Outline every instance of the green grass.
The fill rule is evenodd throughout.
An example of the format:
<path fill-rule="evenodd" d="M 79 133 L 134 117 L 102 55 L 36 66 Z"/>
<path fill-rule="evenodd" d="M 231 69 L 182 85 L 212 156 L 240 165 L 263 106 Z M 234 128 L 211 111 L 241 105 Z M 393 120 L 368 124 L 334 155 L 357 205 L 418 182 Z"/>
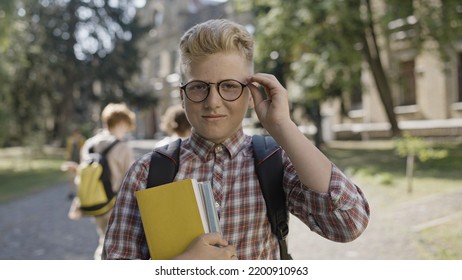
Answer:
<path fill-rule="evenodd" d="M 352 176 L 364 183 L 377 186 L 386 189 L 386 194 L 390 196 L 390 201 L 399 202 L 412 198 L 416 198 L 435 193 L 449 191 L 462 185 L 462 144 L 451 144 L 439 145 L 434 148 L 443 148 L 448 150 L 448 154 L 447 158 L 430 160 L 425 162 L 416 162 L 415 171 L 413 179 L 413 191 L 411 195 L 406 195 L 407 189 L 407 182 L 405 174 L 406 170 L 406 159 L 398 156 L 394 151 L 392 143 L 384 145 L 382 141 L 375 146 L 370 142 L 366 145 L 360 145 L 356 147 L 347 144 L 343 144 L 349 148 L 341 148 L 342 145 L 337 145 L 324 151 L 328 157 L 350 176 Z"/>
<path fill-rule="evenodd" d="M 338 144 L 325 150 L 326 155 L 349 175 L 360 182 L 369 186 L 368 190 L 375 193 L 375 197 L 379 197 L 376 206 L 382 209 L 423 197 L 462 188 L 462 144 L 444 144 L 436 145 L 435 148 L 448 149 L 448 155 L 445 159 L 431 160 L 424 162 L 417 162 L 413 180 L 413 193 L 407 193 L 407 183 L 405 175 L 406 163 L 405 159 L 396 155 L 391 142 L 386 143 L 378 142 L 376 146 L 370 142 L 355 147 L 348 143 Z M 420 259 L 443 260 L 462 259 L 462 225 L 460 217 L 439 225 L 428 228 L 418 233 L 416 242 L 420 252 Z"/>
<path fill-rule="evenodd" d="M 0 204 L 32 193 L 38 191 L 54 186 L 59 183 L 68 181 L 68 175 L 60 170 L 60 166 L 63 161 L 63 156 L 59 153 L 31 153 L 24 150 L 16 148 L 17 149 L 0 150 Z"/>
<path fill-rule="evenodd" d="M 329 148 L 325 153 L 338 165 L 343 169 L 354 173 L 358 172 L 370 175 L 380 173 L 390 173 L 397 177 L 405 177 L 405 171 L 406 159 L 398 156 L 391 145 L 383 146 L 375 148 L 372 145 L 365 148 L 358 147 L 345 149 L 341 148 Z M 426 162 L 417 162 L 415 177 L 428 177 L 445 178 L 462 179 L 462 172 L 459 171 L 462 166 L 462 144 L 447 144 L 434 147 L 448 149 L 448 154 L 447 158 L 430 160 Z"/>
<path fill-rule="evenodd" d="M 426 259 L 433 260 L 437 259 L 446 260 L 458 260 L 462 259 L 462 225 L 460 218 L 456 219 L 438 226 L 432 227 L 424 230 L 420 233 L 420 237 L 418 241 L 418 245 L 421 252 L 422 259 Z"/>

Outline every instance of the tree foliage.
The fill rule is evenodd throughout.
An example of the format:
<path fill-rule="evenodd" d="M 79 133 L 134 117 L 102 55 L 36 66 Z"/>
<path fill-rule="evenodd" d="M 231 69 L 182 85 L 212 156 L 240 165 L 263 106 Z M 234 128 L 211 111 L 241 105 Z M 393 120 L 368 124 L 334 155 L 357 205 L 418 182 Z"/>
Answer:
<path fill-rule="evenodd" d="M 62 140 L 73 125 L 81 125 L 95 120 L 94 115 L 99 116 L 98 108 L 111 101 L 133 101 L 137 95 L 131 82 L 138 69 L 139 52 L 135 44 L 150 26 L 140 26 L 135 16 L 136 8 L 133 1 L 69 0 L 16 0 L 11 20 L 8 24 L 8 46 L 1 55 L 1 68 L 6 68 L 8 73 L 7 86 L 2 87 L 0 94 L 5 104 L 4 109 L 11 118 L 7 125 L 8 136 L 5 140 L 7 144 L 24 144 L 24 140 L 43 133 L 47 142 L 54 140 Z"/>
<path fill-rule="evenodd" d="M 12 14 L 14 10 L 14 0 L 3 0 L 0 5 L 0 74 L 0 128 L 4 131 L 8 131 L 8 117 L 11 113 L 8 108 L 9 100 L 9 96 L 5 95 L 8 90 L 8 82 L 11 76 L 11 66 L 8 62 L 4 60 L 4 54 L 11 44 L 10 35 L 12 31 L 10 27 L 12 24 Z M 7 135 L 4 133 L 0 133 L 0 147 L 7 139 Z"/>
<path fill-rule="evenodd" d="M 360 41 L 357 36 L 341 36 L 345 34 L 360 34 L 364 27 L 360 17 L 359 3 L 350 1 L 329 1 L 299 0 L 287 2 L 279 0 L 255 0 L 254 5 L 258 20 L 256 29 L 257 51 L 256 64 L 265 71 L 274 71 L 275 66 L 282 65 L 280 79 L 291 79 L 300 87 L 301 94 L 291 99 L 305 106 L 306 110 L 317 125 L 317 130 L 319 134 L 322 130 L 321 126 L 320 103 L 331 97 L 340 97 L 344 94 L 348 94 L 359 88 L 359 80 L 362 58 L 358 49 Z M 322 141 L 322 136 L 318 135 L 315 138 L 318 146 Z"/>
<path fill-rule="evenodd" d="M 380 55 L 393 35 L 410 39 L 412 47 L 421 51 L 427 42 L 437 42 L 436 47 L 446 58 L 455 44 L 461 37 L 462 15 L 462 4 L 456 0 L 441 1 L 427 0 L 416 1 L 386 0 L 382 1 L 364 0 L 357 1 L 351 0 L 296 0 L 292 1 L 272 0 L 253 0 L 253 9 L 257 16 L 256 38 L 257 42 L 257 67 L 276 73 L 280 79 L 290 79 L 296 82 L 301 88 L 302 95 L 300 99 L 308 108 L 330 97 L 341 97 L 352 93 L 360 84 L 360 76 L 365 61 L 372 73 L 394 135 L 400 134 L 393 108 L 393 103 L 390 83 Z M 378 34 L 385 35 L 383 43 L 378 43 Z M 386 10 L 381 9 L 380 3 Z"/>

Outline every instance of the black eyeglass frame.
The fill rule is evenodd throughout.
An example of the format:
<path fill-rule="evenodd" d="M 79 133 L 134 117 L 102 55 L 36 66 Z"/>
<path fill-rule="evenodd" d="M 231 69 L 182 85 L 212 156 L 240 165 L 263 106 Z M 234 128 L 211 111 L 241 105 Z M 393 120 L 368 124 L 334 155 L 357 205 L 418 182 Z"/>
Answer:
<path fill-rule="evenodd" d="M 183 90 L 186 96 L 191 102 L 198 103 L 202 102 L 207 99 L 210 93 L 211 87 L 211 85 L 216 85 L 216 88 L 219 95 L 222 99 L 226 101 L 231 102 L 235 101 L 241 97 L 244 89 L 248 85 L 234 79 L 226 79 L 215 83 L 207 82 L 199 80 L 194 80 L 187 83 L 183 85 L 181 82 L 180 87 L 180 89 Z M 239 83 L 241 86 L 241 91 L 239 95 L 234 99 L 228 100 L 230 99 L 225 99 L 222 95 L 220 91 L 220 85 L 224 82 L 229 82 L 227 81 L 231 81 Z M 207 85 L 207 93 L 203 99 L 199 101 L 193 100 L 189 97 L 186 88 L 189 84 L 194 82 L 200 82 Z"/>

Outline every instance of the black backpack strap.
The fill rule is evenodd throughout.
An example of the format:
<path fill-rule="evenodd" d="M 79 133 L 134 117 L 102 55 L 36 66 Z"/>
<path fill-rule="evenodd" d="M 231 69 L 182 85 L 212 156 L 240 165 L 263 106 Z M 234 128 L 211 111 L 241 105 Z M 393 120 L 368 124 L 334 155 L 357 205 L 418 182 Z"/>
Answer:
<path fill-rule="evenodd" d="M 101 152 L 101 154 L 103 157 L 107 156 L 107 155 L 112 148 L 119 142 L 121 141 L 118 139 L 116 139 Z"/>
<path fill-rule="evenodd" d="M 255 162 L 256 171 L 267 208 L 267 214 L 271 227 L 272 232 L 276 235 L 279 243 L 281 259 L 293 259 L 288 252 L 286 240 L 289 231 L 288 224 L 288 215 L 286 203 L 286 197 L 282 187 L 283 179 L 283 172 L 281 148 L 271 136 L 254 135 L 252 140 Z"/>
<path fill-rule="evenodd" d="M 152 152 L 148 176 L 147 181 L 147 188 L 169 183 L 173 181 L 175 176 L 178 171 L 179 165 L 179 154 L 181 143 L 181 139 L 177 139 L 169 144 L 156 149 Z"/>
<path fill-rule="evenodd" d="M 102 182 L 107 196 L 109 201 L 117 194 L 112 190 L 111 176 L 111 172 L 109 164 L 107 159 L 107 155 L 109 152 L 119 141 L 120 140 L 116 139 L 110 144 L 100 153 L 101 157 L 100 162 L 102 166 L 103 164 L 103 170 L 100 178 Z"/>

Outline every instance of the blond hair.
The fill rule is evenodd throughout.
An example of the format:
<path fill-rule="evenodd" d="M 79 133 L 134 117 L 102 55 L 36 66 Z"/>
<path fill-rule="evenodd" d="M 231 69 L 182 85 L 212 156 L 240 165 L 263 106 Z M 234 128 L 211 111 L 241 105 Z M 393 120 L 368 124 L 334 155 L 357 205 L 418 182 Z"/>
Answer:
<path fill-rule="evenodd" d="M 109 129 L 111 129 L 118 124 L 124 121 L 129 127 L 132 131 L 135 127 L 135 122 L 136 118 L 135 113 L 128 108 L 126 104 L 122 103 L 109 103 L 103 110 L 101 114 L 103 125 Z"/>
<path fill-rule="evenodd" d="M 222 52 L 227 53 L 237 53 L 248 61 L 250 67 L 253 69 L 253 52 L 254 42 L 250 33 L 241 25 L 225 19 L 214 19 L 196 25 L 189 29 L 182 37 L 179 44 L 180 58 L 180 69 L 183 76 L 190 72 L 191 64 L 198 61 L 208 55 L 214 54 Z"/>

